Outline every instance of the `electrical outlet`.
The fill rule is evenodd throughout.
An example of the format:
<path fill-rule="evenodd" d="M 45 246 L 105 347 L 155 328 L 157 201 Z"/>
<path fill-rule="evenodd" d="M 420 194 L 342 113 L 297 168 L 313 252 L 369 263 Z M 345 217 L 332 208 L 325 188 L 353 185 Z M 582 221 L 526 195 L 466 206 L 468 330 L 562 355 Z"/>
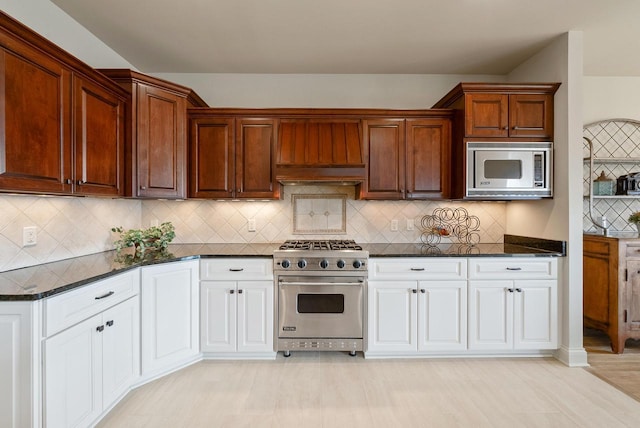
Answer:
<path fill-rule="evenodd" d="M 34 226 L 30 226 L 28 227 L 24 227 L 23 230 L 23 247 L 32 246 L 36 245 L 37 243 L 37 228 Z"/>
<path fill-rule="evenodd" d="M 256 230 L 256 220 L 254 219 L 249 219 L 247 225 L 249 233 L 250 232 L 255 232 Z"/>
<path fill-rule="evenodd" d="M 393 219 L 392 221 L 391 219 L 391 231 L 398 231 L 398 221 L 397 219 Z"/>
<path fill-rule="evenodd" d="M 409 231 L 413 231 L 414 229 L 414 219 L 410 218 L 411 219 L 406 219 L 406 230 Z"/>

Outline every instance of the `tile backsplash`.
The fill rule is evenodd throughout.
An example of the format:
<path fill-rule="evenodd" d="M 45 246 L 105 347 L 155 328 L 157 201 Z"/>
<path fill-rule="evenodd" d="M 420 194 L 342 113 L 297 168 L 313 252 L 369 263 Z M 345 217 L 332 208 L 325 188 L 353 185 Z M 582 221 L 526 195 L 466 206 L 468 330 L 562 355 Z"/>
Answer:
<path fill-rule="evenodd" d="M 109 229 L 115 225 L 126 228 L 147 227 L 157 222 L 172 221 L 176 229 L 175 243 L 256 243 L 281 242 L 287 239 L 352 239 L 362 243 L 397 243 L 420 242 L 420 219 L 437 208 L 463 206 L 480 220 L 480 242 L 501 243 L 505 232 L 506 204 L 497 202 L 385 201 L 363 201 L 354 199 L 355 189 L 350 186 L 285 186 L 283 199 L 279 201 L 149 200 L 49 197 L 10 195 L 0 196 L 0 271 L 4 271 L 98 252 L 111 249 L 115 236 Z M 338 194 L 346 194 L 346 232 L 333 234 L 294 233 L 294 212 L 293 195 L 316 195 L 321 199 L 324 193 L 331 202 Z M 37 226 L 37 246 L 22 247 L 22 228 L 28 226 Z M 407 230 L 407 219 L 415 220 L 414 230 Z M 391 220 L 398 220 L 398 231 L 391 231 Z M 249 232 L 249 220 L 255 220 L 255 232 Z M 304 230 L 315 226 L 300 224 Z"/>

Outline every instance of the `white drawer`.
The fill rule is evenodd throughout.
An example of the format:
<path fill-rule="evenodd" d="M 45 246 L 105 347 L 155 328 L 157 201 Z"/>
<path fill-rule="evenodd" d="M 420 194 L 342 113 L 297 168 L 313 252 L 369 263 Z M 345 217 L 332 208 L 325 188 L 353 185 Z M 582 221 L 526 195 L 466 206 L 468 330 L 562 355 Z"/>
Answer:
<path fill-rule="evenodd" d="M 442 279 L 465 279 L 467 272 L 467 260 L 463 258 L 431 257 L 414 257 L 410 258 L 373 258 L 369 260 L 369 280 L 388 279 L 414 279 L 419 280 Z"/>
<path fill-rule="evenodd" d="M 557 278 L 557 258 L 518 258 L 504 257 L 502 258 L 472 258 L 469 262 L 469 279 L 550 279 Z"/>
<path fill-rule="evenodd" d="M 213 258 L 209 259 L 200 259 L 200 280 L 266 280 L 273 279 L 273 258 Z"/>
<path fill-rule="evenodd" d="M 44 300 L 44 328 L 45 336 L 50 336 L 98 313 L 139 293 L 140 285 L 140 276 L 139 269 L 133 269 L 123 273 L 82 286 Z"/>

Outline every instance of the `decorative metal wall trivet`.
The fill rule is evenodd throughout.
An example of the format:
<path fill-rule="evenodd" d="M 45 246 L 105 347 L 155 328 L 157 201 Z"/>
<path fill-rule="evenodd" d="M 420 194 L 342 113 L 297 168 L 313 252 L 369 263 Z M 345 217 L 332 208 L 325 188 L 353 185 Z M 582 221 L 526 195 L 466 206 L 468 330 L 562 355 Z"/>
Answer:
<path fill-rule="evenodd" d="M 465 244 L 474 245 L 480 243 L 480 236 L 478 232 L 480 227 L 480 219 L 476 216 L 470 215 L 466 209 L 460 207 L 455 209 L 447 208 L 436 208 L 431 215 L 426 215 L 421 218 L 421 227 L 422 231 L 421 238 L 422 242 L 429 245 L 435 245 L 440 243 L 442 238 L 447 238 L 454 242 Z"/>

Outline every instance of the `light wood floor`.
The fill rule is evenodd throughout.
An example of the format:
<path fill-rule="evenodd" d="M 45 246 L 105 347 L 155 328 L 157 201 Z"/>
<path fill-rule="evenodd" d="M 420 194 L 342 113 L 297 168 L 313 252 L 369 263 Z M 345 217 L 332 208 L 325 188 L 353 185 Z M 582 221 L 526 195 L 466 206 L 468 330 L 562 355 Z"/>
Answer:
<path fill-rule="evenodd" d="M 613 354 L 611 350 L 609 338 L 603 333 L 596 330 L 589 329 L 585 329 L 584 338 L 584 346 L 588 353 L 588 361 L 590 366 L 587 370 L 597 376 L 639 401 L 640 401 L 640 340 L 627 340 L 623 354 Z"/>
<path fill-rule="evenodd" d="M 404 427 L 640 427 L 640 403 L 582 368 L 569 368 L 554 359 L 464 359 L 368 360 L 338 352 L 318 353 L 297 352 L 287 359 L 279 355 L 276 361 L 207 361 L 196 364 L 132 391 L 101 423 L 101 427 Z"/>

